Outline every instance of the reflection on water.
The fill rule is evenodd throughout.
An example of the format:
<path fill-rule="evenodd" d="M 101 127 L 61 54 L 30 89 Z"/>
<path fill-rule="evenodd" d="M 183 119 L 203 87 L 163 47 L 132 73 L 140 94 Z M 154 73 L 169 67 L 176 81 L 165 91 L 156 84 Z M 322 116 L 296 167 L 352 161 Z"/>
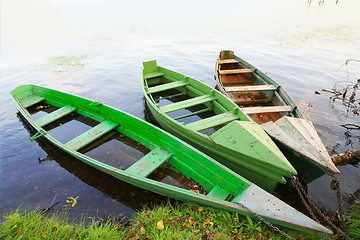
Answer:
<path fill-rule="evenodd" d="M 138 160 L 150 152 L 150 149 L 128 137 L 119 133 L 112 131 L 100 139 L 91 143 L 78 151 L 90 157 L 119 169 L 125 170 L 133 164 Z"/>
<path fill-rule="evenodd" d="M 0 211 L 8 211 L 22 205 L 24 209 L 40 207 L 46 208 L 57 193 L 59 200 L 79 196 L 79 202 L 74 209 L 77 213 L 88 212 L 90 216 L 105 216 L 113 212 L 129 214 L 140 204 L 130 197 L 131 187 L 116 180 L 114 186 L 105 183 L 113 180 L 102 174 L 89 169 L 78 161 L 69 160 L 59 152 L 55 161 L 44 161 L 40 165 L 38 159 L 46 158 L 53 147 L 42 148 L 28 140 L 29 135 L 16 116 L 17 111 L 8 93 L 19 85 L 32 83 L 89 98 L 128 112 L 140 118 L 145 118 L 143 95 L 141 89 L 142 62 L 157 59 L 159 65 L 193 77 L 211 86 L 217 85 L 213 77 L 216 59 L 221 50 L 229 49 L 270 76 L 285 88 L 314 124 L 326 146 L 333 154 L 359 148 L 358 133 L 352 130 L 350 137 L 340 125 L 348 123 L 359 124 L 359 117 L 348 113 L 341 103 L 332 103 L 328 100 L 331 95 L 320 90 L 332 88 L 339 81 L 355 81 L 360 78 L 360 63 L 344 64 L 347 59 L 359 59 L 360 25 L 357 10 L 360 6 L 358 0 L 340 1 L 337 5 L 329 0 L 322 5 L 313 4 L 309 7 L 307 1 L 237 1 L 229 0 L 220 5 L 214 1 L 183 1 L 179 2 L 138 0 L 125 3 L 111 0 L 97 1 L 45 1 L 3 0 L 1 8 L 1 53 L 0 124 L 1 128 L 0 195 Z M 320 205 L 330 210 L 337 209 L 336 192 L 329 189 L 330 177 L 325 176 L 308 185 L 310 196 Z M 359 187 L 360 170 L 352 166 L 342 166 L 340 175 L 343 199 Z M 119 154 L 109 139 L 102 151 L 109 152 L 109 162 Z M 149 202 L 144 198 L 148 193 L 141 190 L 134 197 Z M 34 115 L 37 119 L 42 116 L 45 109 Z M 90 177 L 103 175 L 99 181 Z M 84 120 L 79 119 L 78 123 L 82 128 Z M 89 150 L 88 154 L 98 155 Z M 314 94 L 315 90 L 322 94 Z"/>
<path fill-rule="evenodd" d="M 317 41 L 323 41 L 330 42 L 343 43 L 347 45 L 351 45 L 355 49 L 360 50 L 360 43 L 358 40 L 360 33 L 358 29 L 347 26 L 336 26 L 324 28 L 320 27 L 307 27 L 297 26 L 297 33 L 291 34 L 293 35 L 288 35 L 278 36 L 277 39 L 280 43 L 289 46 L 299 46 L 297 47 L 305 46 L 309 46 L 313 47 L 312 42 Z M 340 49 L 336 49 L 339 51 Z"/>

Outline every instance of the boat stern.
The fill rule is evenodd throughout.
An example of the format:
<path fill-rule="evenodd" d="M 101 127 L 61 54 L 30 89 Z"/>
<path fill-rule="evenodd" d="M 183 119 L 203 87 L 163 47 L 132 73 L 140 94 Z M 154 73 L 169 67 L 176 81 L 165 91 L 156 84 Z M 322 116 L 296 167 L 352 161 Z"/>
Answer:
<path fill-rule="evenodd" d="M 264 168 L 268 171 L 273 171 L 288 177 L 298 174 L 286 158 L 267 134 L 259 125 L 251 121 L 233 121 L 217 131 L 210 138 L 217 143 L 233 150 L 237 152 L 258 160 L 260 168 Z"/>
<path fill-rule="evenodd" d="M 303 231 L 320 233 L 321 234 L 332 235 L 333 232 L 319 223 L 308 217 L 285 203 L 257 186 L 252 184 L 247 190 L 241 197 L 240 199 L 234 198 L 233 203 L 235 203 L 239 208 L 249 212 L 257 216 L 263 217 L 267 221 L 284 227 Z"/>
<path fill-rule="evenodd" d="M 282 145 L 289 149 L 301 158 L 309 159 L 313 163 L 321 168 L 324 173 L 327 172 L 331 174 L 340 174 L 340 172 L 333 162 L 331 158 L 312 123 L 309 120 L 285 116 L 274 122 L 268 122 L 261 125 L 264 129 L 274 140 L 278 142 Z"/>

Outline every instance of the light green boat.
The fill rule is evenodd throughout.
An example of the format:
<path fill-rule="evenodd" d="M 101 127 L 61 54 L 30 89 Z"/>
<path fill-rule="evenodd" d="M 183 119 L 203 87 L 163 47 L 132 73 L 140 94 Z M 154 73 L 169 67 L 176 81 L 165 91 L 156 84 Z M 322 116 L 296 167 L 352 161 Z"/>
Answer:
<path fill-rule="evenodd" d="M 31 138 L 43 137 L 62 150 L 95 168 L 119 179 L 144 189 L 183 201 L 188 201 L 236 212 L 255 218 L 260 216 L 270 223 L 300 231 L 327 234 L 333 234 L 330 230 L 294 209 L 278 199 L 191 146 L 160 129 L 144 121 L 123 112 L 97 102 L 76 96 L 34 85 L 23 85 L 10 92 L 20 113 L 25 119 L 38 133 Z M 114 139 L 119 139 L 130 146 L 129 142 L 144 153 L 144 156 L 127 163 L 119 167 L 105 163 L 103 159 L 95 159 L 85 155 L 88 150 L 101 146 L 110 135 L 118 135 Z M 83 123 L 90 122 L 90 129 L 71 139 L 62 141 L 52 136 L 54 130 L 64 127 L 69 122 L 80 118 Z M 177 181 L 177 186 L 166 183 L 166 176 L 160 177 L 158 173 L 165 165 L 169 165 L 172 169 L 182 175 L 181 179 L 186 178 L 193 184 L 180 185 Z M 190 189 L 196 185 L 196 189 Z"/>
<path fill-rule="evenodd" d="M 297 172 L 291 165 L 264 130 L 247 116 L 240 108 L 224 95 L 207 85 L 195 79 L 159 66 L 155 60 L 143 63 L 143 90 L 146 102 L 154 118 L 164 129 L 192 145 L 256 184 L 267 191 L 272 191 L 278 183 L 286 183 L 285 177 L 289 177 Z"/>

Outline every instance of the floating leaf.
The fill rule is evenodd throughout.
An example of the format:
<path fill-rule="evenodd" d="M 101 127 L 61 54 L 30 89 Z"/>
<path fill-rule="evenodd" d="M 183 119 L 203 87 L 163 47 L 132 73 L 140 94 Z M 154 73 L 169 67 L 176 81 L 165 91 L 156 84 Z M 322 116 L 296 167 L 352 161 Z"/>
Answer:
<path fill-rule="evenodd" d="M 159 230 L 163 230 L 164 228 L 163 220 L 161 220 L 157 223 L 157 227 Z"/>
<path fill-rule="evenodd" d="M 67 198 L 71 200 L 66 200 L 66 203 L 69 203 L 69 205 L 64 205 L 65 208 L 65 206 L 69 206 L 73 207 L 77 204 L 77 200 L 78 196 L 76 198 L 70 197 Z"/>

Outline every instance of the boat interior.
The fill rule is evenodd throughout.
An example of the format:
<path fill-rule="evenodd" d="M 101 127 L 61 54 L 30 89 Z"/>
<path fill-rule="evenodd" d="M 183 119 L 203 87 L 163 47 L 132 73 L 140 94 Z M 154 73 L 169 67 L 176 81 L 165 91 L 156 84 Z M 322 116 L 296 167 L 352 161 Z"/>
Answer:
<path fill-rule="evenodd" d="M 244 112 L 250 116 L 253 120 L 259 124 L 271 121 L 275 121 L 284 116 L 291 116 L 294 109 L 293 106 L 287 104 L 281 96 L 281 91 L 283 91 L 279 85 L 274 85 L 265 81 L 256 69 L 250 66 L 234 57 L 234 53 L 231 51 L 221 51 L 217 64 L 217 72 L 220 84 L 219 88 L 223 88 L 226 93 L 231 100 L 241 107 Z"/>
<path fill-rule="evenodd" d="M 166 74 L 159 73 L 156 75 L 148 76 L 144 79 L 148 94 L 154 103 L 158 105 L 161 111 L 180 123 L 193 130 L 209 136 L 231 121 L 240 119 L 241 117 L 236 110 L 231 110 L 220 103 L 216 92 L 204 93 L 194 86 L 189 84 L 186 78 L 183 80 L 177 80 Z"/>
<path fill-rule="evenodd" d="M 73 146 L 74 139 L 85 139 L 82 144 L 78 143 L 73 149 L 85 155 L 112 167 L 130 172 L 136 172 L 153 180 L 165 183 L 185 189 L 204 194 L 209 193 L 198 183 L 181 173 L 174 167 L 167 162 L 172 156 L 166 151 L 164 151 L 160 148 L 155 148 L 152 150 L 141 143 L 126 135 L 114 129 L 99 136 L 91 141 L 89 140 L 90 132 L 97 132 L 96 126 L 100 125 L 100 122 L 75 112 L 68 113 L 53 121 L 45 123 L 44 118 L 49 119 L 61 108 L 57 107 L 41 102 L 28 107 L 28 111 L 37 123 L 43 122 L 43 129 L 57 140 L 66 145 Z M 161 161 L 158 162 L 158 166 L 146 172 L 139 166 L 152 156 L 155 152 L 159 155 L 164 155 Z"/>
<path fill-rule="evenodd" d="M 194 159 L 187 157 L 182 153 L 178 156 L 174 156 L 171 152 L 166 149 L 157 146 L 158 143 L 153 141 L 155 139 L 146 139 L 142 137 L 144 129 L 141 127 L 130 128 L 131 122 L 125 122 L 115 123 L 110 120 L 94 117 L 86 111 L 81 111 L 75 107 L 68 105 L 63 106 L 53 99 L 49 101 L 45 97 L 41 97 L 37 95 L 31 95 L 24 98 L 18 98 L 22 105 L 38 126 L 40 126 L 50 135 L 65 146 L 84 155 L 90 159 L 94 159 L 100 162 L 103 168 L 112 171 L 119 169 L 131 174 L 143 177 L 191 191 L 203 194 L 223 200 L 231 201 L 241 194 L 248 186 L 246 182 L 228 173 L 221 168 L 220 173 L 215 163 L 209 165 L 209 162 L 204 162 L 206 158 L 197 158 L 194 165 Z M 229 175 L 231 181 L 223 181 L 219 183 L 216 177 L 225 175 Z M 32 140 L 44 135 L 39 132 L 32 137 Z M 205 178 L 202 176 L 210 176 L 210 178 Z"/>

